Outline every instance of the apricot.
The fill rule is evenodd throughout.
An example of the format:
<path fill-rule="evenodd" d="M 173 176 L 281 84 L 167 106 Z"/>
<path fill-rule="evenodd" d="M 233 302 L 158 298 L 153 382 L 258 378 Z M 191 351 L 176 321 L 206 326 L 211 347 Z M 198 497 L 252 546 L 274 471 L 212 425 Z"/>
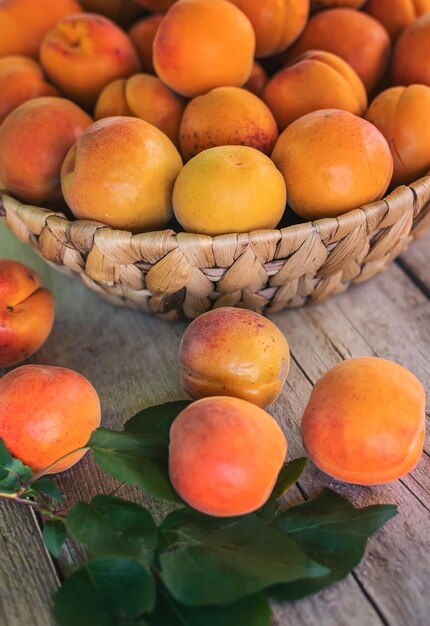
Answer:
<path fill-rule="evenodd" d="M 275 55 L 286 50 L 298 37 L 305 27 L 309 14 L 310 0 L 229 0 L 248 16 L 254 28 L 256 35 L 256 57 L 266 57 Z"/>
<path fill-rule="evenodd" d="M 143 8 L 155 12 L 165 13 L 177 0 L 134 0 L 134 2 Z"/>
<path fill-rule="evenodd" d="M 109 19 L 99 15 L 82 13 L 64 18 L 47 34 L 42 43 L 40 53 L 41 62 L 49 78 L 65 95 L 86 108 L 92 108 L 102 90 L 115 79 L 128 77 L 137 72 L 140 67 L 137 54 L 127 34 Z"/>
<path fill-rule="evenodd" d="M 335 8 L 315 14 L 309 21 L 303 33 L 288 53 L 288 60 L 293 60 L 298 56 L 310 50 L 323 50 L 336 54 L 348 62 L 362 80 L 368 92 L 373 91 L 380 81 L 387 67 L 390 50 L 390 38 L 385 28 L 376 20 L 366 13 L 348 8 Z"/>
<path fill-rule="evenodd" d="M 365 4 L 366 0 L 310 0 L 312 10 L 316 10 L 337 7 L 360 8 Z"/>
<path fill-rule="evenodd" d="M 54 302 L 51 292 L 41 287 L 40 279 L 36 272 L 22 264 L 12 260 L 0 259 L 0 368 L 9 367 L 26 359 L 38 350 L 43 344 L 51 332 L 54 320 Z"/>
<path fill-rule="evenodd" d="M 187 105 L 180 126 L 180 141 L 181 151 L 185 159 L 188 160 L 202 151 L 211 147 L 231 145 L 243 145 L 253 147 L 266 154 L 270 154 L 276 142 L 278 135 L 277 125 L 272 113 L 262 100 L 245 89 L 237 87 L 220 87 L 210 91 L 206 94 L 195 98 Z"/>
<path fill-rule="evenodd" d="M 18 56 L 9 56 L 0 59 L 0 92 L 2 95 L 0 102 L 0 124 L 11 111 L 21 104 L 33 98 L 43 96 L 53 96 L 58 95 L 57 90 L 51 85 L 46 82 L 41 68 L 36 62 L 29 58 Z"/>
<path fill-rule="evenodd" d="M 392 39 L 396 39 L 403 30 L 417 18 L 430 12 L 430 0 L 368 0 L 365 9 L 367 13 L 382 23 L 389 33 Z"/>
<path fill-rule="evenodd" d="M 280 393 L 288 374 L 290 359 L 288 343 L 282 333 L 275 324 L 257 313 L 243 309 L 224 307 L 212 310 L 200 316 L 189 325 L 182 339 L 179 358 L 182 383 L 185 391 L 194 399 L 210 396 L 223 395 L 238 397 L 264 408 L 274 401 Z"/>
<path fill-rule="evenodd" d="M 367 107 L 367 96 L 365 88 L 361 80 L 351 66 L 337 55 L 323 51 L 310 51 L 305 53 L 289 66 L 276 73 L 269 82 L 264 92 L 263 98 L 274 115 L 280 130 L 284 129 L 291 123 L 303 115 L 321 109 L 334 108 L 348 111 L 357 115 L 362 115 Z"/>
<path fill-rule="evenodd" d="M 393 83 L 396 85 L 409 85 L 418 83 L 430 86 L 430 14 L 419 18 L 404 30 L 395 44 L 392 61 L 392 71 Z"/>
<path fill-rule="evenodd" d="M 263 93 L 264 89 L 268 82 L 269 78 L 267 73 L 263 66 L 258 61 L 254 61 L 250 77 L 243 87 L 258 96 L 261 97 Z"/>
<path fill-rule="evenodd" d="M 26 365 L 13 370 L 0 379 L 0 435 L 10 453 L 27 465 L 35 472 L 43 471 L 57 460 L 71 452 L 86 445 L 93 430 L 100 426 L 101 414 L 100 402 L 96 391 L 86 378 L 74 371 L 62 367 L 35 365 Z M 68 469 L 82 458 L 87 450 L 80 450 L 57 463 L 47 473 L 57 473 Z"/>
<path fill-rule="evenodd" d="M 95 114 L 96 119 L 120 115 L 137 117 L 155 126 L 161 130 L 172 140 L 175 145 L 179 145 L 179 127 L 185 106 L 185 102 L 182 98 L 165 86 L 159 78 L 149 74 L 138 74 L 128 79 L 120 79 L 107 86 L 101 93 L 96 105 Z"/>
<path fill-rule="evenodd" d="M 302 420 L 302 431 L 304 444 L 310 458 L 319 469 L 339 480 L 362 485 L 372 485 L 385 483 L 398 479 L 413 469 L 422 454 L 425 431 L 425 392 L 419 380 L 407 369 L 396 363 L 376 357 L 362 357 L 347 360 L 333 367 L 318 381 L 313 390 Z"/>
<path fill-rule="evenodd" d="M 184 167 L 177 178 L 173 192 L 173 205 L 176 218 L 186 231 L 214 236 L 222 234 L 274 228 L 280 220 L 284 212 L 286 200 L 285 184 L 282 175 L 268 157 L 256 149 L 245 146 L 222 146 L 205 150 L 189 161 Z"/>
<path fill-rule="evenodd" d="M 0 57 L 11 55 L 22 55 L 37 58 L 42 40 L 46 33 L 62 18 L 68 15 L 80 12 L 81 8 L 77 0 L 1 0 L 0 5 Z"/>
<path fill-rule="evenodd" d="M 176 148 L 166 135 L 152 125 L 140 119 L 131 117 L 110 117 L 98 121 L 85 131 L 68 153 L 62 168 L 62 187 L 65 200 L 75 216 L 80 219 L 96 220 L 115 228 L 134 231 L 153 230 L 165 227 L 172 215 L 172 191 L 175 180 L 182 166 L 182 160 Z"/>
<path fill-rule="evenodd" d="M 138 8 L 133 0 L 79 0 L 84 10 L 88 12 L 101 14 L 114 21 L 124 27 L 128 25 L 138 16 L 139 12 Z"/>
<path fill-rule="evenodd" d="M 91 118 L 75 104 L 63 98 L 43 97 L 33 99 L 21 105 L 9 114 L 0 127 L 0 186 L 24 202 L 39 204 L 57 204 L 61 199 L 60 173 L 63 161 L 68 151 L 83 130 L 91 124 Z"/>
<path fill-rule="evenodd" d="M 162 15 L 151 15 L 153 16 L 145 17 L 137 22 L 129 29 L 128 34 L 136 49 L 140 60 L 141 67 L 144 72 L 155 73 L 153 62 L 153 43 L 160 24 L 164 16 Z"/>
<path fill-rule="evenodd" d="M 379 199 L 383 196 L 390 182 L 393 171 L 393 161 L 387 141 L 377 128 L 368 122 L 348 112 L 331 109 L 310 113 L 298 119 L 285 129 L 279 138 L 271 158 L 283 174 L 286 182 L 288 201 L 295 213 L 306 219 L 314 219 L 337 216 Z"/>
<path fill-rule="evenodd" d="M 372 103 L 367 112 L 366 119 L 376 126 L 388 141 L 394 161 L 394 170 L 392 182 L 394 185 L 409 184 L 426 174 L 430 168 L 430 87 L 423 85 L 412 85 L 407 87 L 393 87 L 379 94 Z"/>
<path fill-rule="evenodd" d="M 157 75 L 171 88 L 186 97 L 194 97 L 219 86 L 242 86 L 248 79 L 252 70 L 255 45 L 255 35 L 250 21 L 242 11 L 226 0 L 180 0 L 171 7 L 159 27 L 153 44 L 154 64 Z"/>
<path fill-rule="evenodd" d="M 272 491 L 286 456 L 287 442 L 281 429 L 273 417 L 260 408 L 242 399 L 218 396 L 199 400 L 182 411 L 173 423 L 170 432 L 169 459 L 169 473 L 173 486 L 186 503 L 203 513 L 219 517 L 242 515 L 256 510 L 266 502 Z"/>

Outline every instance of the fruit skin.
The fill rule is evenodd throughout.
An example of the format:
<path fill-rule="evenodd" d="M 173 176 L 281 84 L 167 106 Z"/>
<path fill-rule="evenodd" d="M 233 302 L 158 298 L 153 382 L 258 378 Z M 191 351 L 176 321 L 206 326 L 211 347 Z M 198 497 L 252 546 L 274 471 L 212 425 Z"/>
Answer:
<path fill-rule="evenodd" d="M 86 378 L 74 371 L 62 367 L 35 365 L 26 365 L 15 369 L 0 379 L 0 435 L 10 453 L 29 466 L 35 472 L 42 471 L 59 458 L 87 443 L 93 430 L 100 426 L 101 414 L 100 402 L 96 391 Z M 75 453 L 54 466 L 48 473 L 58 473 L 70 468 L 85 454 L 85 450 Z"/>
<path fill-rule="evenodd" d="M 376 126 L 388 141 L 394 161 L 393 185 L 410 184 L 427 173 L 430 169 L 430 87 L 423 85 L 411 85 L 407 87 L 393 87 L 379 94 L 371 104 L 366 114 L 366 119 Z"/>
<path fill-rule="evenodd" d="M 172 142 L 157 128 L 137 118 L 129 117 L 111 117 L 100 120 L 87 129 L 68 153 L 62 168 L 62 189 L 66 201 L 75 216 L 79 219 L 93 219 L 115 228 L 137 232 L 164 228 L 172 216 L 171 197 L 174 182 L 182 166 L 181 157 Z"/>
<path fill-rule="evenodd" d="M 189 325 L 182 339 L 179 357 L 182 385 L 187 393 L 194 399 L 210 396 L 223 395 L 238 397 L 253 403 L 263 408 L 272 403 L 279 395 L 287 377 L 290 363 L 290 356 L 288 344 L 283 334 L 273 322 L 253 311 L 228 307 L 222 307 L 202 314 Z"/>
<path fill-rule="evenodd" d="M 41 67 L 34 61 L 28 57 L 18 56 L 7 56 L 0 59 L 0 92 L 2 95 L 0 102 L 0 124 L 11 111 L 32 98 L 46 96 L 54 96 L 58 95 L 57 90 L 51 85 L 46 82 Z"/>
<path fill-rule="evenodd" d="M 364 113 L 367 107 L 367 93 L 361 80 L 351 66 L 337 55 L 323 51 L 309 51 L 296 59 L 291 65 L 281 70 L 272 77 L 265 89 L 263 99 L 269 107 L 274 115 L 280 130 L 284 130 L 289 124 L 306 114 L 321 109 L 334 108 L 348 111 L 360 116 Z"/>
<path fill-rule="evenodd" d="M 142 72 L 155 73 L 153 62 L 153 43 L 160 24 L 164 16 L 162 15 L 151 15 L 153 16 L 145 17 L 137 22 L 129 29 L 128 34 L 136 49 L 140 60 Z"/>
<path fill-rule="evenodd" d="M 311 0 L 311 9 L 314 10 L 324 9 L 336 7 L 340 7 L 359 8 L 363 6 L 366 2 L 366 0 Z"/>
<path fill-rule="evenodd" d="M 392 72 L 393 84 L 407 86 L 413 84 L 422 84 L 430 86 L 430 15 L 426 15 L 413 22 L 410 26 L 405 29 L 396 42 L 393 53 L 392 64 Z"/>
<path fill-rule="evenodd" d="M 250 20 L 256 33 L 256 58 L 273 56 L 286 50 L 298 37 L 304 29 L 309 16 L 310 4 L 309 0 L 229 0 L 245 13 Z"/>
<path fill-rule="evenodd" d="M 224 234 L 274 228 L 281 219 L 286 203 L 285 184 L 281 174 L 269 158 L 256 149 L 245 146 L 222 146 L 205 150 L 189 161 L 184 167 L 177 178 L 173 192 L 173 205 L 176 218 L 186 231 L 214 236 Z"/>
<path fill-rule="evenodd" d="M 0 127 L 0 186 L 24 202 L 42 205 L 57 205 L 61 200 L 60 172 L 63 161 L 68 151 L 81 133 L 92 123 L 92 119 L 74 103 L 62 98 L 43 97 L 30 100 L 17 108 L 9 114 Z"/>
<path fill-rule="evenodd" d="M 82 13 L 62 19 L 45 37 L 40 48 L 40 61 L 51 81 L 69 98 L 88 109 L 92 109 L 98 96 L 104 88 L 115 79 L 128 77 L 139 71 L 140 65 L 137 54 L 127 34 L 109 19 L 99 15 Z"/>
<path fill-rule="evenodd" d="M 337 479 L 347 482 L 364 485 L 373 485 L 385 483 L 398 479 L 413 469 L 422 454 L 425 431 L 425 392 L 419 380 L 408 370 L 397 363 L 374 357 L 364 357 L 347 360 L 335 366 L 318 381 L 313 390 L 302 420 L 303 441 L 310 458 L 317 467 Z"/>
<path fill-rule="evenodd" d="M 184 96 L 192 98 L 219 86 L 241 86 L 247 81 L 252 71 L 255 45 L 255 35 L 250 21 L 238 8 L 226 0 L 178 0 L 167 13 L 160 26 L 155 37 L 153 49 L 155 70 L 160 79 L 172 89 Z"/>
<path fill-rule="evenodd" d="M 78 2 L 74 0 L 2 0 L 0 4 L 0 57 L 11 55 L 22 55 L 37 59 L 41 42 L 46 33 L 62 18 L 68 15 L 80 12 L 81 8 Z"/>
<path fill-rule="evenodd" d="M 259 98 L 245 89 L 237 87 L 219 87 L 201 96 L 194 98 L 186 107 L 180 126 L 180 141 L 181 151 L 186 161 L 207 149 L 218 146 L 235 145 L 241 145 L 253 147 L 268 155 L 272 152 L 278 136 L 278 130 L 275 118 L 265 103 Z"/>
<path fill-rule="evenodd" d="M 143 8 L 151 11 L 163 13 L 167 11 L 177 0 L 134 0 L 136 4 Z"/>
<path fill-rule="evenodd" d="M 164 132 L 177 147 L 179 143 L 179 127 L 186 104 L 183 99 L 164 85 L 160 79 L 150 74 L 137 74 L 128 79 L 119 79 L 106 87 L 100 95 L 96 105 L 95 114 L 95 119 L 121 115 L 137 117 L 155 126 Z"/>
<path fill-rule="evenodd" d="M 383 196 L 391 180 L 393 169 L 393 161 L 388 144 L 382 134 L 370 123 L 348 112 L 330 109 L 310 113 L 297 120 L 285 129 L 279 138 L 272 155 L 275 164 L 283 174 L 286 182 L 288 202 L 296 214 L 306 219 L 314 219 L 337 216 L 379 199 Z"/>
<path fill-rule="evenodd" d="M 365 11 L 384 25 L 392 39 L 396 39 L 405 28 L 417 18 L 430 12 L 430 0 L 368 0 L 365 7 Z"/>
<path fill-rule="evenodd" d="M 308 50 L 324 50 L 336 54 L 348 62 L 362 80 L 368 92 L 372 92 L 376 88 L 383 76 L 388 64 L 390 49 L 390 38 L 385 28 L 375 19 L 363 12 L 348 8 L 334 8 L 313 15 L 309 21 L 303 33 L 288 53 L 287 59 L 291 61 Z"/>
<path fill-rule="evenodd" d="M 262 409 L 242 399 L 218 396 L 199 400 L 182 411 L 173 423 L 170 432 L 169 459 L 169 473 L 173 486 L 186 503 L 205 514 L 220 517 L 242 515 L 256 510 L 266 502 L 272 491 L 287 452 L 287 444 L 284 434 L 275 420 Z"/>
<path fill-rule="evenodd" d="M 7 368 L 24 360 L 33 354 L 43 345 L 50 333 L 54 322 L 55 312 L 54 300 L 50 291 L 40 287 L 40 279 L 36 272 L 22 264 L 12 260 L 0 259 L 0 368 Z"/>
<path fill-rule="evenodd" d="M 269 79 L 268 75 L 266 71 L 263 67 L 258 61 L 254 61 L 253 67 L 248 81 L 244 84 L 243 88 L 248 90 L 253 93 L 259 97 L 261 97 Z"/>

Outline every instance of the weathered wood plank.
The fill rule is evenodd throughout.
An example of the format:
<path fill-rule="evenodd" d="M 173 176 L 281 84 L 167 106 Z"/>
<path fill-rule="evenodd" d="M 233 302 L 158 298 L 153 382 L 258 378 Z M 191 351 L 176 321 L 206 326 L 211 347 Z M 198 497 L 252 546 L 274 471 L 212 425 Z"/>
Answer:
<path fill-rule="evenodd" d="M 399 262 L 400 265 L 426 294 L 430 299 L 430 279 L 429 264 L 430 242 L 430 230 L 425 236 L 413 244 L 401 258 Z"/>

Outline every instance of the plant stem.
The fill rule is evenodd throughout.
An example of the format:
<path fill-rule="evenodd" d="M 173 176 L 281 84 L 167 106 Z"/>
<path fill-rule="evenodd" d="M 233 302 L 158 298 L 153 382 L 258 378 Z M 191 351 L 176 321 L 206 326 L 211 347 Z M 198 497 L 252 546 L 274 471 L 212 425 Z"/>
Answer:
<path fill-rule="evenodd" d="M 22 484 L 23 487 L 27 487 L 50 471 L 56 465 L 63 460 L 76 453 L 77 452 L 90 449 L 86 446 L 83 446 L 67 453 L 55 461 L 39 472 L 35 474 L 28 480 Z"/>

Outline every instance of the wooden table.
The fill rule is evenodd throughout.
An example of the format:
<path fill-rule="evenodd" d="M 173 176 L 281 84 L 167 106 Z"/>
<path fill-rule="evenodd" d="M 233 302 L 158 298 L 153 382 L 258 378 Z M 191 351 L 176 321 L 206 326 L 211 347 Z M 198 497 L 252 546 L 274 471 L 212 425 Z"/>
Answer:
<path fill-rule="evenodd" d="M 270 409 L 284 428 L 289 442 L 289 459 L 301 455 L 300 419 L 314 382 L 330 367 L 342 359 L 363 355 L 377 355 L 395 360 L 409 368 L 420 378 L 426 389 L 430 390 L 430 235 L 416 244 L 384 274 L 321 305 L 277 314 L 273 318 L 288 338 L 292 354 L 292 367 L 282 395 Z M 56 294 L 57 312 L 55 327 L 45 346 L 32 358 L 30 362 L 65 366 L 79 371 L 93 383 L 101 396 L 104 426 L 120 429 L 124 421 L 145 406 L 184 397 L 178 378 L 177 354 L 185 323 L 169 323 L 106 303 L 79 283 L 55 271 L 0 225 L 0 258 L 14 258 L 28 264 L 41 274 L 44 284 Z M 430 442 L 427 438 L 426 450 L 417 468 L 404 479 L 383 487 L 363 488 L 339 484 L 308 466 L 298 488 L 291 489 L 290 498 L 294 504 L 317 493 L 327 484 L 360 506 L 372 503 L 398 503 L 401 512 L 370 540 L 365 559 L 352 575 L 325 591 L 295 603 L 274 606 L 274 624 L 294 626 L 422 626 L 430 623 Z M 57 563 L 50 557 L 42 542 L 38 521 L 33 512 L 13 503 L 0 503 L 0 625 L 11 626 L 51 626 L 54 622 L 50 613 L 51 596 L 62 578 L 78 565 L 82 555 L 76 545 L 68 544 Z M 114 482 L 94 465 L 89 453 L 83 461 L 57 479 L 69 502 L 112 490 Z M 124 488 L 120 495 L 141 501 L 145 496 L 137 489 Z M 163 514 L 163 505 L 152 500 L 149 504 L 157 515 Z"/>

